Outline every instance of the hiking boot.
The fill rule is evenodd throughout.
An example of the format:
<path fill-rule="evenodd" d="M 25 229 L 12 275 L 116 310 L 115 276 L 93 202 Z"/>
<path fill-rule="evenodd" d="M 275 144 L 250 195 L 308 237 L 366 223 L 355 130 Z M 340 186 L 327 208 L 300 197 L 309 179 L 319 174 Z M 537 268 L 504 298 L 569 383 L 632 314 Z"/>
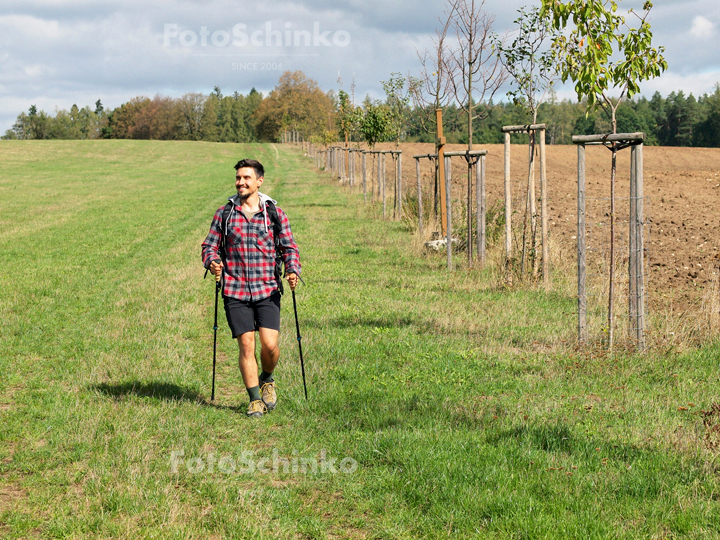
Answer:
<path fill-rule="evenodd" d="M 261 389 L 260 388 L 262 402 L 264 403 L 268 410 L 272 410 L 276 407 L 277 401 L 277 397 L 274 382 L 267 382 L 262 384 Z"/>
<path fill-rule="evenodd" d="M 259 418 L 263 416 L 263 414 L 267 412 L 267 409 L 265 405 L 262 400 L 254 400 L 250 402 L 249 407 L 246 414 L 249 417 Z"/>

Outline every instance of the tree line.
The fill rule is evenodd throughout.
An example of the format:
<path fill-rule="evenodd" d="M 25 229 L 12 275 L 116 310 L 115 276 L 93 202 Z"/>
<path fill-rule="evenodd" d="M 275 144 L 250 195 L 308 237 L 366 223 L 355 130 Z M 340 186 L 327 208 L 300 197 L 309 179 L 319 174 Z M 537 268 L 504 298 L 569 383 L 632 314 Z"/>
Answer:
<path fill-rule="evenodd" d="M 720 147 L 720 84 L 713 93 L 704 95 L 697 99 L 691 94 L 686 96 L 683 91 L 672 92 L 665 99 L 657 91 L 650 100 L 642 96 L 627 100 L 617 110 L 618 133 L 644 132 L 646 136 L 645 145 L 697 147 Z M 574 102 L 568 99 L 558 100 L 553 96 L 539 106 L 537 122 L 547 124 L 546 144 L 571 144 L 571 135 L 586 135 L 611 132 L 610 120 L 601 112 L 594 112 L 586 115 L 587 105 L 583 102 Z M 474 143 L 492 144 L 504 142 L 501 127 L 508 125 L 524 125 L 531 121 L 524 107 L 511 103 L 500 103 L 487 106 L 488 116 L 481 122 L 474 121 Z M 443 112 L 444 133 L 448 142 L 467 144 L 466 115 L 452 103 Z M 408 126 L 408 141 L 434 142 L 434 135 L 423 130 L 419 120 L 420 114 L 411 114 Z"/>
<path fill-rule="evenodd" d="M 70 110 L 59 110 L 52 116 L 34 106 L 19 115 L 11 129 L 6 131 L 3 139 L 134 139 L 222 141 L 227 142 L 252 142 L 258 140 L 252 119 L 262 100 L 262 95 L 253 89 L 245 96 L 236 92 L 231 96 L 223 96 L 217 86 L 212 94 L 188 93 L 176 99 L 157 95 L 153 99 L 144 96 L 136 97 L 112 110 L 106 110 L 99 99 L 95 104 L 95 108 L 72 106 Z"/>
<path fill-rule="evenodd" d="M 396 73 L 383 83 L 386 95 L 384 99 L 366 98 L 356 106 L 353 97 L 341 89 L 325 92 L 302 72 L 284 72 L 275 88 L 265 96 L 253 89 L 245 96 L 237 92 L 225 96 L 217 86 L 209 95 L 190 93 L 178 98 L 159 96 L 134 98 L 114 109 L 108 111 L 98 99 L 94 107 L 73 105 L 70 110 L 59 110 L 53 116 L 33 106 L 20 114 L 2 139 L 126 139 L 197 140 L 213 142 L 239 142 L 277 141 L 284 130 L 297 129 L 305 139 L 321 144 L 339 140 L 361 142 L 434 142 L 434 132 L 424 121 L 434 113 L 433 105 L 421 106 L 410 99 L 411 81 Z M 720 147 L 720 84 L 714 92 L 697 97 L 674 91 L 664 98 L 657 92 L 649 99 L 642 97 L 629 98 L 617 111 L 618 132 L 645 132 L 647 145 L 676 146 Z M 570 144 L 573 134 L 608 133 L 611 121 L 600 111 L 587 113 L 587 103 L 559 100 L 551 90 L 549 98 L 538 107 L 537 121 L 548 125 L 546 135 L 548 144 Z M 503 143 L 502 126 L 525 124 L 531 121 L 525 108 L 515 102 L 492 102 L 475 105 L 481 112 L 473 122 L 473 142 L 479 144 Z M 468 144 L 467 114 L 454 102 L 444 108 L 444 132 L 449 143 Z"/>

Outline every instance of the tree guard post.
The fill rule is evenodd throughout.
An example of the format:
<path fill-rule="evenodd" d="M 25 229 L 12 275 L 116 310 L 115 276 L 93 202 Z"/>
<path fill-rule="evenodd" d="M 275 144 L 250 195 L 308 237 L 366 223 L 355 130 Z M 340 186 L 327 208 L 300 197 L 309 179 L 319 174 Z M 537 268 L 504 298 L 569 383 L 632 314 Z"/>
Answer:
<path fill-rule="evenodd" d="M 638 348 L 642 350 L 645 346 L 645 278 L 644 271 L 645 267 L 644 263 L 645 259 L 644 236 L 644 172 L 643 149 L 644 145 L 642 142 L 633 148 L 636 150 L 636 165 L 637 217 L 637 227 L 638 259 L 637 263 L 638 267 L 637 280 L 638 304 L 638 322 L 637 326 L 638 336 Z"/>
<path fill-rule="evenodd" d="M 511 269 L 512 253 L 512 233 L 511 228 L 512 220 L 511 205 L 512 207 L 511 192 L 510 169 L 510 133 L 505 131 L 504 138 L 504 181 L 505 203 L 505 264 L 506 280 L 508 285 L 512 285 L 512 273 Z"/>
<path fill-rule="evenodd" d="M 343 155 L 342 148 L 338 146 L 336 149 L 336 156 L 337 160 L 336 169 L 336 173 L 338 181 L 342 183 L 343 177 Z"/>
<path fill-rule="evenodd" d="M 447 222 L 446 226 L 447 254 L 447 269 L 452 271 L 452 230 L 451 207 L 451 158 L 446 155 L 444 159 L 445 190 L 446 194 L 445 198 L 446 204 L 446 216 Z"/>
<path fill-rule="evenodd" d="M 543 129 L 539 131 L 540 141 L 540 170 L 541 192 L 541 224 L 542 246 L 542 257 L 543 265 L 542 269 L 543 277 L 544 290 L 549 291 L 551 286 L 550 280 L 549 263 L 548 217 L 547 205 L 548 195 L 547 185 L 546 166 L 545 139 L 546 131 Z"/>
<path fill-rule="evenodd" d="M 470 151 L 468 150 L 465 156 L 467 167 L 467 182 L 466 205 L 466 246 L 468 267 L 469 269 L 472 265 L 473 254 L 472 229 L 472 168 L 476 161 L 472 160 L 470 156 Z M 476 176 L 477 174 L 477 167 L 476 165 Z M 477 182 L 476 184 L 476 191 L 477 189 Z"/>
<path fill-rule="evenodd" d="M 355 186 L 357 182 L 356 174 L 357 162 L 357 155 L 359 151 L 359 150 L 355 149 L 357 150 L 353 150 L 352 167 L 352 178 L 353 186 Z"/>
<path fill-rule="evenodd" d="M 535 155 L 536 131 L 528 128 L 528 134 L 530 138 L 529 151 L 528 174 L 528 196 L 530 223 L 530 253 L 532 257 L 532 274 L 534 278 L 537 274 L 538 267 L 537 240 L 537 219 L 535 173 Z"/>
<path fill-rule="evenodd" d="M 645 327 L 644 312 L 644 239 L 643 228 L 644 224 L 643 191 L 643 143 L 631 145 L 631 176 L 630 199 L 630 229 L 629 233 L 630 245 L 629 270 L 629 291 L 630 337 L 634 340 L 637 349 L 642 350 L 645 346 L 645 340 L 644 331 Z"/>
<path fill-rule="evenodd" d="M 422 188 L 421 184 L 420 163 L 420 157 L 415 156 L 416 169 L 417 189 L 418 220 L 418 226 L 421 237 L 423 233 L 423 223 L 422 200 Z"/>
<path fill-rule="evenodd" d="M 397 174 L 398 196 L 397 195 L 398 203 L 397 201 L 398 209 L 397 214 L 398 220 L 402 220 L 402 198 L 403 194 L 402 185 L 402 153 L 400 150 L 398 153 Z"/>
<path fill-rule="evenodd" d="M 352 148 L 347 150 L 348 156 L 348 176 L 349 186 L 352 188 L 354 184 L 353 171 L 353 152 Z"/>
<path fill-rule="evenodd" d="M 340 147 L 338 151 L 339 153 L 339 178 L 341 183 L 345 183 L 347 180 L 347 171 L 346 169 L 347 165 L 346 152 L 344 148 Z"/>
<path fill-rule="evenodd" d="M 364 150 L 362 153 L 362 170 L 363 190 L 364 202 L 367 203 L 367 167 L 366 158 L 367 154 Z"/>
<path fill-rule="evenodd" d="M 398 214 L 397 210 L 398 206 L 398 189 L 397 162 L 395 152 L 390 151 L 391 162 L 393 167 L 393 198 L 393 218 L 394 220 L 398 219 Z"/>
<path fill-rule="evenodd" d="M 341 150 L 339 146 L 334 148 L 334 154 L 335 176 L 338 181 L 341 181 L 341 171 L 342 161 Z"/>
<path fill-rule="evenodd" d="M 382 166 L 381 159 L 382 153 L 378 151 L 376 155 L 377 157 L 377 187 L 376 185 L 377 198 L 379 199 L 381 195 L 381 186 Z M 375 194 L 375 189 L 374 192 Z"/>
<path fill-rule="evenodd" d="M 347 180 L 350 186 L 354 185 L 353 184 L 352 177 L 352 150 L 348 148 L 343 152 L 345 153 L 346 167 L 346 174 Z"/>
<path fill-rule="evenodd" d="M 580 344 L 586 344 L 588 339 L 587 318 L 586 275 L 586 233 L 585 210 L 585 144 L 578 144 L 578 188 L 577 211 L 577 244 L 578 278 L 578 340 Z"/>
<path fill-rule="evenodd" d="M 481 266 L 484 266 L 486 255 L 486 205 L 485 182 L 485 165 L 486 155 L 481 155 L 479 161 L 476 165 L 476 202 L 477 206 L 476 215 L 476 249 Z"/>
<path fill-rule="evenodd" d="M 351 186 L 354 187 L 355 185 L 355 180 L 356 160 L 356 154 L 357 154 L 356 150 L 351 150 Z"/>
<path fill-rule="evenodd" d="M 381 161 L 382 161 L 381 174 L 381 187 L 382 197 L 383 215 L 383 219 L 386 219 L 386 178 L 385 174 L 386 170 L 386 162 L 385 151 L 380 154 L 382 156 Z"/>
<path fill-rule="evenodd" d="M 347 156 L 347 171 L 348 183 L 351 188 L 352 188 L 354 182 L 353 181 L 352 163 L 353 159 L 352 149 L 348 149 L 346 150 Z"/>

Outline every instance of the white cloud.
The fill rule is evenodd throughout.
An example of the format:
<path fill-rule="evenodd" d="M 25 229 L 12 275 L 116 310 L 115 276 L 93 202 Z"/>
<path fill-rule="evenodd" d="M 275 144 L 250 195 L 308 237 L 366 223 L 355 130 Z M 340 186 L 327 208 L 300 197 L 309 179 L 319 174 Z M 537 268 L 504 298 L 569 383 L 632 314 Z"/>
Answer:
<path fill-rule="evenodd" d="M 425 49 L 445 6 L 445 0 L 297 0 L 165 0 L 156 3 L 145 0 L 0 0 L 0 135 L 11 126 L 16 116 L 33 104 L 51 114 L 57 107 L 69 109 L 73 103 L 92 106 L 99 97 L 107 107 L 115 107 L 137 95 L 176 97 L 188 92 L 209 93 L 216 84 L 224 93 L 272 90 L 283 70 L 302 70 L 325 90 L 336 89 L 339 71 L 345 90 L 349 90 L 354 76 L 356 98 L 384 96 L 381 84 L 393 72 L 418 74 L 419 66 L 416 49 Z M 659 78 L 641 85 L 644 96 L 658 90 L 664 95 L 679 90 L 698 96 L 711 91 L 720 79 L 720 61 L 714 46 L 698 46 L 698 40 L 719 34 L 713 21 L 720 21 L 719 0 L 666 0 L 656 3 L 651 16 L 654 45 L 665 45 L 670 69 Z M 165 23 L 177 23 L 179 31 L 230 31 L 236 23 L 248 24 L 248 33 L 268 23 L 284 32 L 288 23 L 293 30 L 312 30 L 316 22 L 325 30 L 348 32 L 352 39 L 346 47 L 220 47 L 208 46 L 183 47 L 177 41 L 170 47 L 163 46 Z M 485 0 L 485 10 L 496 17 L 494 30 L 501 34 L 514 26 L 512 21 L 518 17 L 517 9 L 528 4 L 527 0 Z M 558 87 L 559 96 L 575 98 L 570 84 Z M 623 7 L 641 8 L 642 0 L 623 0 Z M 245 62 L 254 63 L 255 69 L 233 69 L 233 65 Z"/>
<path fill-rule="evenodd" d="M 715 30 L 715 26 L 710 20 L 703 16 L 697 16 L 693 18 L 692 27 L 690 31 L 691 35 L 697 38 L 703 39 L 711 37 L 713 35 Z"/>
<path fill-rule="evenodd" d="M 671 71 L 664 73 L 662 77 L 641 83 L 641 94 L 649 98 L 656 91 L 665 97 L 672 92 L 677 92 L 681 90 L 687 95 L 692 93 L 695 97 L 714 92 L 716 85 L 720 83 L 720 69 L 713 70 L 701 73 L 683 74 Z"/>

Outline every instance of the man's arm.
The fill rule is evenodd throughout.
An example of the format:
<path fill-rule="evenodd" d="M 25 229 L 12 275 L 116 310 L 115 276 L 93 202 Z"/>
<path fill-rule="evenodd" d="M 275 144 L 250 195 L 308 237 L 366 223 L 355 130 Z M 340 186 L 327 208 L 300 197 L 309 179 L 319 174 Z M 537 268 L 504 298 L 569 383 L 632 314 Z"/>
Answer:
<path fill-rule="evenodd" d="M 285 270 L 285 277 L 289 278 L 292 273 L 296 276 L 295 283 L 297 283 L 297 278 L 301 273 L 301 267 L 299 255 L 299 249 L 294 239 L 287 216 L 281 209 L 278 209 L 278 216 L 280 220 L 281 228 L 280 240 L 281 256 L 282 254 Z M 294 288 L 291 282 L 291 288 Z"/>
<path fill-rule="evenodd" d="M 211 224 L 209 232 L 201 246 L 201 254 L 204 267 L 212 272 L 216 276 L 222 272 L 223 264 L 219 252 L 220 242 L 222 238 L 221 221 L 223 208 L 222 207 L 214 214 Z"/>

